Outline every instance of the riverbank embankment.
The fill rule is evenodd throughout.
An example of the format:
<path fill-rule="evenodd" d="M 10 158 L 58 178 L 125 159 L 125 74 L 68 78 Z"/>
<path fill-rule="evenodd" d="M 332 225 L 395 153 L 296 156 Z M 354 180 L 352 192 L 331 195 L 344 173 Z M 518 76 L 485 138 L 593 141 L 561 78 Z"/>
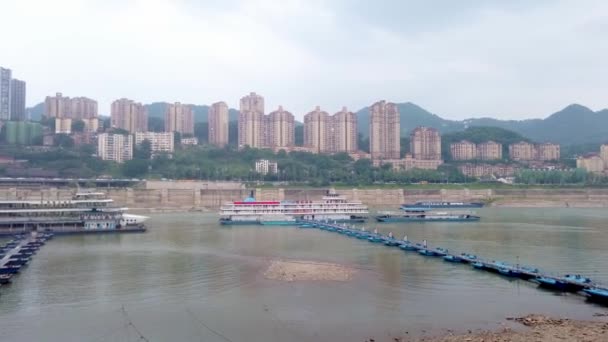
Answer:
<path fill-rule="evenodd" d="M 488 206 L 505 207 L 551 207 L 604 208 L 608 207 L 608 189 L 454 189 L 340 189 L 339 193 L 352 200 L 359 200 L 373 208 L 397 208 L 400 203 L 419 201 L 484 201 Z M 259 188 L 255 189 L 233 188 L 215 189 L 192 187 L 188 188 L 167 186 L 162 188 L 148 188 L 144 187 L 95 189 L 107 193 L 118 205 L 144 212 L 211 211 L 216 211 L 224 202 L 241 200 L 252 193 L 257 200 L 288 200 L 299 201 L 320 200 L 326 192 L 328 188 L 305 189 L 283 188 Z M 76 189 L 67 187 L 45 187 L 35 188 L 5 187 L 0 189 L 0 200 L 62 200 L 71 198 Z"/>

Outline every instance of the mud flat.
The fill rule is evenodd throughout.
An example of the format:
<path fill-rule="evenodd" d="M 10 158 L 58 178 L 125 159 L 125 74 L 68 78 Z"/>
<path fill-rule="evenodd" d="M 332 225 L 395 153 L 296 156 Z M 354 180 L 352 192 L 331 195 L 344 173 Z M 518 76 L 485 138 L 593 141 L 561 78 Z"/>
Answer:
<path fill-rule="evenodd" d="M 273 260 L 264 273 L 264 277 L 268 279 L 290 282 L 299 281 L 350 281 L 357 270 L 343 265 L 335 264 L 306 261 L 293 261 Z"/>
<path fill-rule="evenodd" d="M 541 315 L 530 315 L 522 317 L 507 319 L 522 325 L 524 329 L 518 329 L 514 330 L 506 326 L 499 331 L 485 332 L 457 335 L 448 334 L 443 336 L 425 337 L 417 338 L 397 337 L 392 340 L 398 342 L 414 341 L 421 342 L 505 342 L 526 342 L 530 341 L 539 342 L 577 342 L 581 341 L 590 342 L 603 342 L 608 341 L 608 318 L 603 314 L 598 314 L 598 321 L 581 321 L 559 318 L 554 318 Z M 377 341 L 372 338 L 367 341 Z"/>

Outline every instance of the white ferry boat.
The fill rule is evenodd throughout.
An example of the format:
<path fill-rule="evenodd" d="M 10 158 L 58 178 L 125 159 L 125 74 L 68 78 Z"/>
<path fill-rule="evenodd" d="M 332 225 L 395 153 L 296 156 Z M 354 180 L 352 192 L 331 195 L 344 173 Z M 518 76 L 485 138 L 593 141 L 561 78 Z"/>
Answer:
<path fill-rule="evenodd" d="M 227 225 L 249 224 L 282 225 L 295 224 L 296 220 L 300 219 L 311 220 L 325 220 L 339 222 L 365 222 L 369 213 L 368 207 L 359 201 L 349 201 L 345 197 L 338 194 L 332 189 L 319 201 L 256 201 L 253 195 L 243 201 L 230 202 L 223 205 L 220 209 L 220 223 Z"/>
<path fill-rule="evenodd" d="M 138 215 L 126 214 L 127 209 L 113 206 L 113 200 L 106 197 L 104 193 L 98 192 L 81 192 L 74 195 L 72 199 L 66 200 L 0 200 L 0 234 L 11 234 L 35 231 L 59 233 L 57 234 L 82 233 L 127 232 L 142 232 L 146 230 L 143 224 L 147 217 Z"/>

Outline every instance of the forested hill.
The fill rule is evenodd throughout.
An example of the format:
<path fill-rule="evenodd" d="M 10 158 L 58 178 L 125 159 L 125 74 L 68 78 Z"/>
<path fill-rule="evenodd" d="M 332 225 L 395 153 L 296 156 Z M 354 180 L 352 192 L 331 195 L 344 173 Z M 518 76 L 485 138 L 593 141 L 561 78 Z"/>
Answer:
<path fill-rule="evenodd" d="M 544 119 L 516 120 L 501 120 L 490 118 L 479 118 L 460 121 L 447 120 L 435 115 L 412 103 L 398 103 L 400 115 L 402 136 L 408 135 L 416 126 L 428 126 L 436 128 L 443 134 L 456 131 L 460 131 L 468 127 L 498 127 L 518 133 L 536 142 L 553 142 L 563 145 L 596 144 L 608 142 L 608 109 L 595 112 L 586 107 L 576 104 L 570 105 L 562 110 L 551 115 Z M 369 135 L 369 110 L 365 108 L 357 112 L 359 123 L 359 132 L 365 136 Z"/>

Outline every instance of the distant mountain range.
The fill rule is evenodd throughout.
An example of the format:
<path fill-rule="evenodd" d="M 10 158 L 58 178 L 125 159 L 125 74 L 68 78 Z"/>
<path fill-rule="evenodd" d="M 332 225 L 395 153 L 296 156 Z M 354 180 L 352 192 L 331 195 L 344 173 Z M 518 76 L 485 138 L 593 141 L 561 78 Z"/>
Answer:
<path fill-rule="evenodd" d="M 512 131 L 537 142 L 554 142 L 563 145 L 598 144 L 608 142 L 608 109 L 595 112 L 584 106 L 576 104 L 570 105 L 544 119 L 514 120 L 501 120 L 490 118 L 478 118 L 459 121 L 444 119 L 437 115 L 429 112 L 413 103 L 408 102 L 397 104 L 400 113 L 401 121 L 400 127 L 402 136 L 407 136 L 416 126 L 427 126 L 436 128 L 442 133 L 461 131 L 468 127 L 497 127 Z M 359 132 L 365 137 L 369 134 L 369 114 L 368 107 L 357 111 Z M 160 102 L 147 105 L 149 116 L 163 118 L 166 104 Z M 205 105 L 194 105 L 195 122 L 206 122 L 209 107 Z M 31 119 L 36 120 L 42 116 L 43 107 L 42 103 L 28 109 Z M 238 110 L 230 109 L 230 121 L 236 121 L 238 117 Z"/>

